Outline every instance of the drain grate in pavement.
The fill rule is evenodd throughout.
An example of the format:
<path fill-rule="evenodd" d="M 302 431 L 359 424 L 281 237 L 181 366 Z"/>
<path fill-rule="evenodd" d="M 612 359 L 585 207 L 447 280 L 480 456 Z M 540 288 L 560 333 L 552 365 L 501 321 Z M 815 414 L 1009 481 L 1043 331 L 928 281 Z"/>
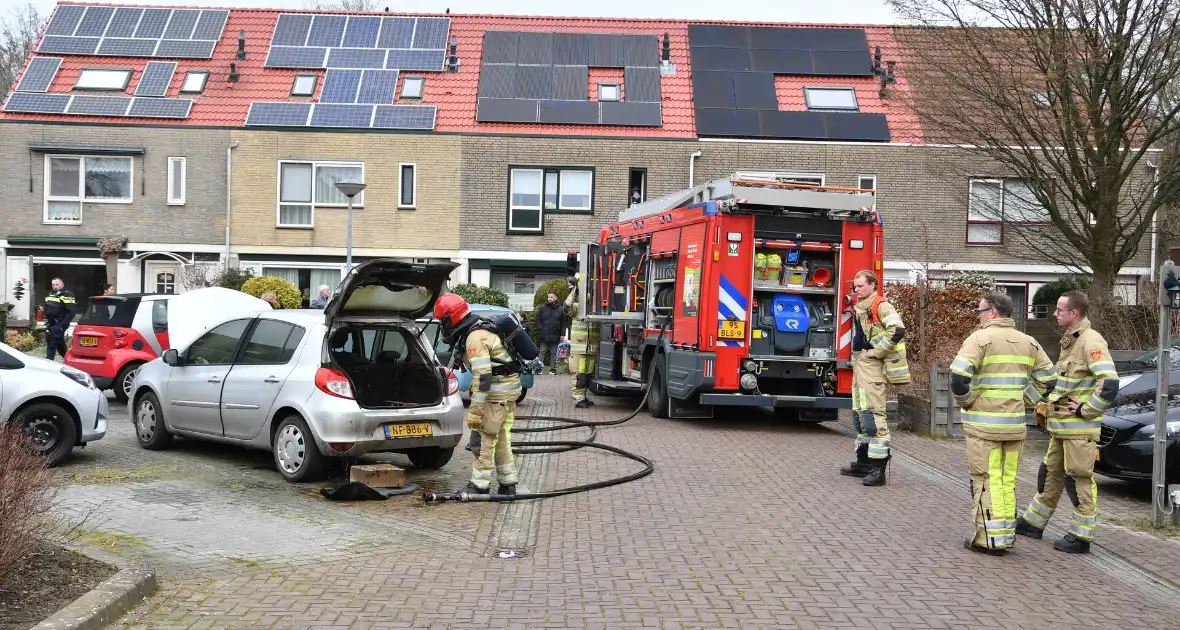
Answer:
<path fill-rule="evenodd" d="M 497 511 L 489 544 L 491 555 L 498 556 L 503 553 L 514 552 L 516 557 L 526 556 L 537 544 L 541 505 L 539 500 L 503 503 Z M 519 483 L 518 492 L 532 492 L 549 486 L 555 476 L 552 454 L 531 454 L 517 457 Z M 533 407 L 520 415 L 543 415 L 556 413 L 556 400 L 547 396 L 531 397 Z M 554 433 L 549 432 L 527 434 L 526 440 L 532 442 L 552 441 Z M 555 426 L 560 423 L 552 421 L 533 420 L 529 422 L 529 427 L 544 427 Z"/>

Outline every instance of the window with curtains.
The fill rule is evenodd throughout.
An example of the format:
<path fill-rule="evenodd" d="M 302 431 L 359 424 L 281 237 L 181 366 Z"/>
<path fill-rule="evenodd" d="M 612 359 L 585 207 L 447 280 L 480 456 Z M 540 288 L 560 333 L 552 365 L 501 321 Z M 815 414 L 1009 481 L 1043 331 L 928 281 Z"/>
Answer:
<path fill-rule="evenodd" d="M 45 155 L 45 202 L 43 223 L 80 223 L 82 219 L 82 203 L 132 203 L 133 159 L 129 156 L 104 157 L 90 156 Z"/>
<path fill-rule="evenodd" d="M 335 188 L 336 183 L 346 181 L 364 183 L 364 163 L 335 162 L 279 161 L 279 193 L 277 217 L 277 227 L 314 228 L 314 212 L 316 207 L 346 207 L 349 199 Z M 354 208 L 364 207 L 364 192 L 355 197 L 353 201 Z"/>
<path fill-rule="evenodd" d="M 276 267 L 264 266 L 263 275 L 281 278 L 290 282 L 298 288 L 302 294 L 306 290 L 310 300 L 318 296 L 320 287 L 327 286 L 333 291 L 339 283 L 341 278 L 341 270 L 337 268 L 312 268 Z"/>

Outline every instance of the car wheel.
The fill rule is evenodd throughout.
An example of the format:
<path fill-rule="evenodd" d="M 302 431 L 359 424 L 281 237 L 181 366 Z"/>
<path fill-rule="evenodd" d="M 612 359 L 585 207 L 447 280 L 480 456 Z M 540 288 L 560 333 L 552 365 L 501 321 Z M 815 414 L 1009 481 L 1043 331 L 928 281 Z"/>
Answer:
<path fill-rule="evenodd" d="M 299 415 L 291 415 L 282 420 L 274 435 L 272 449 L 276 466 L 283 477 L 290 482 L 307 482 L 319 480 L 323 475 L 326 465 L 326 458 L 321 454 L 305 421 Z"/>
<path fill-rule="evenodd" d="M 126 405 L 131 396 L 131 390 L 134 379 L 142 363 L 136 362 L 125 365 L 118 373 L 112 385 L 113 392 L 117 401 Z"/>
<path fill-rule="evenodd" d="M 427 447 L 412 450 L 406 453 L 414 467 L 437 470 L 443 468 L 452 458 L 455 448 Z"/>
<path fill-rule="evenodd" d="M 670 403 L 667 396 L 665 379 L 666 365 L 666 354 L 657 354 L 653 368 L 654 373 L 652 378 L 647 397 L 648 410 L 654 418 L 668 418 Z"/>
<path fill-rule="evenodd" d="M 77 428 L 71 415 L 64 407 L 55 403 L 42 402 L 31 405 L 21 410 L 16 416 L 16 422 L 37 453 L 45 457 L 49 466 L 55 466 L 63 462 L 70 454 L 77 440 Z"/>
<path fill-rule="evenodd" d="M 137 440 L 142 447 L 148 450 L 162 450 L 168 447 L 174 436 L 167 430 L 158 398 L 154 393 L 148 392 L 139 399 L 135 409 L 134 420 Z"/>
<path fill-rule="evenodd" d="M 529 391 L 528 388 L 523 388 L 516 401 L 518 404 L 524 400 L 526 396 L 528 391 Z"/>

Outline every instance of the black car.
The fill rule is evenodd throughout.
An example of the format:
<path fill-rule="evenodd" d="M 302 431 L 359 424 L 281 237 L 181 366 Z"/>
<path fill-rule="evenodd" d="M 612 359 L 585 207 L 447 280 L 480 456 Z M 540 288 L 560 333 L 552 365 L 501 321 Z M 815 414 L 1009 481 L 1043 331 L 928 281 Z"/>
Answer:
<path fill-rule="evenodd" d="M 1156 404 L 1156 372 L 1152 371 L 1133 375 L 1123 376 L 1121 380 L 1134 379 L 1130 387 L 1135 393 L 1121 394 L 1108 409 L 1102 419 L 1102 425 L 1094 471 L 1109 477 L 1126 480 L 1152 480 L 1153 468 Z M 1173 378 L 1167 412 L 1167 438 L 1166 477 L 1169 483 L 1180 483 L 1180 387 Z"/>

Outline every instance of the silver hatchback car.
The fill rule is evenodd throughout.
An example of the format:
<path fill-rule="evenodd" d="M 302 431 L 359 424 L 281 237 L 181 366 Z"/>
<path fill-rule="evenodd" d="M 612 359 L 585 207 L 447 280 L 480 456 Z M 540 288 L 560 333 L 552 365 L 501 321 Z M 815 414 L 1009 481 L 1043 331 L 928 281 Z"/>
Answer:
<path fill-rule="evenodd" d="M 132 407 L 138 442 L 146 449 L 164 449 L 175 435 L 271 450 L 278 470 L 290 482 L 312 481 L 322 476 L 329 457 L 353 457 L 376 452 L 404 452 L 415 466 L 439 469 L 449 461 L 464 432 L 464 412 L 456 376 L 441 365 L 414 320 L 429 314 L 456 264 L 451 262 L 420 264 L 380 258 L 357 266 L 343 281 L 324 310 L 273 310 L 248 307 L 205 318 L 205 323 L 161 357 L 144 365 L 135 377 Z"/>

